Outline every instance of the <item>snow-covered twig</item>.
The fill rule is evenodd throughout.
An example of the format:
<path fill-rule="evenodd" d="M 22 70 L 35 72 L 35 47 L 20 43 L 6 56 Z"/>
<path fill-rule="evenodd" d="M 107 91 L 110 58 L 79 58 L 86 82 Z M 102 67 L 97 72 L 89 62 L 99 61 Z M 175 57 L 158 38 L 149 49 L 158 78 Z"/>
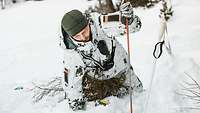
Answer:
<path fill-rule="evenodd" d="M 65 99 L 65 95 L 62 85 L 62 78 L 60 77 L 56 77 L 46 83 L 42 82 L 41 84 L 32 83 L 34 87 L 31 91 L 33 91 L 33 101 L 34 103 L 38 102 L 44 98 L 45 97 L 54 97 L 58 96 L 59 97 L 57 101 L 58 102 L 60 102 L 64 100 Z"/>
<path fill-rule="evenodd" d="M 181 88 L 182 92 L 180 93 L 176 92 L 176 93 L 189 99 L 194 103 L 196 107 L 186 107 L 189 109 L 196 109 L 200 110 L 200 83 L 192 77 L 187 73 L 185 71 L 185 75 L 186 75 L 190 78 L 191 82 L 192 83 L 184 81 L 182 85 L 181 84 L 182 90 Z"/>

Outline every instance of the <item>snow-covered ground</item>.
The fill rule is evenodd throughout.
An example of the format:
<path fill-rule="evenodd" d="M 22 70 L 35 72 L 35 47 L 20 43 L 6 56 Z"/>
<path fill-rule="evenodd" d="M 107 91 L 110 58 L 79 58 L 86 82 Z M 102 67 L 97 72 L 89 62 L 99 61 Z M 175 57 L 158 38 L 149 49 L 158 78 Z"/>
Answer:
<path fill-rule="evenodd" d="M 31 101 L 32 93 L 27 90 L 31 88 L 31 81 L 45 80 L 55 76 L 61 76 L 63 67 L 62 64 L 62 49 L 58 46 L 59 32 L 59 24 L 62 17 L 66 12 L 72 9 L 78 9 L 83 10 L 87 8 L 89 3 L 84 0 L 75 0 L 71 1 L 63 0 L 47 0 L 38 2 L 31 1 L 19 4 L 4 10 L 0 10 L 0 82 L 0 113 L 69 113 L 73 112 L 68 107 L 68 105 L 65 101 L 57 104 L 53 100 L 47 102 L 43 101 L 37 104 L 33 104 Z M 199 9 L 200 1 L 196 0 L 173 0 L 174 15 L 168 23 L 168 39 L 170 42 L 172 48 L 173 58 L 167 54 L 165 49 L 160 59 L 157 60 L 156 70 L 148 103 L 148 107 L 144 107 L 149 93 L 149 88 L 153 67 L 154 59 L 152 55 L 153 50 L 158 38 L 160 25 L 159 12 L 160 5 L 157 5 L 153 8 L 146 10 L 140 8 L 135 10 L 135 13 L 142 19 L 142 28 L 140 32 L 131 35 L 131 59 L 133 67 L 143 83 L 146 90 L 145 92 L 133 98 L 134 103 L 134 113 L 144 113 L 144 108 L 146 109 L 146 113 L 199 113 L 200 111 L 193 109 L 188 109 L 185 107 L 196 107 L 193 103 L 186 98 L 174 93 L 182 90 L 180 84 L 184 81 L 192 82 L 184 73 L 189 73 L 194 78 L 200 81 L 200 44 L 200 21 Z M 82 111 L 85 113 L 90 113 L 94 112 L 99 113 L 129 113 L 129 97 L 125 97 L 124 99 L 120 99 L 113 97 L 109 97 L 110 104 L 106 106 L 101 106 L 95 107 L 92 105 L 88 105 L 87 111 Z M 120 42 L 126 47 L 124 38 L 119 38 Z M 13 90 L 17 87 L 21 87 L 21 86 L 25 88 L 21 90 Z"/>

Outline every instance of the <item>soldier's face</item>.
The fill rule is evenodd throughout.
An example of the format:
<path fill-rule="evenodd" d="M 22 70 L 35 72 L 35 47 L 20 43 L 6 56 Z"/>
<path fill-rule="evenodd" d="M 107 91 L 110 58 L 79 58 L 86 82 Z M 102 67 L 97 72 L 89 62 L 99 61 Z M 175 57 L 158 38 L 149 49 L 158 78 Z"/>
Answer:
<path fill-rule="evenodd" d="M 73 35 L 73 39 L 79 42 L 88 42 L 89 41 L 91 37 L 90 36 L 90 28 L 89 23 L 84 29 L 74 36 Z"/>

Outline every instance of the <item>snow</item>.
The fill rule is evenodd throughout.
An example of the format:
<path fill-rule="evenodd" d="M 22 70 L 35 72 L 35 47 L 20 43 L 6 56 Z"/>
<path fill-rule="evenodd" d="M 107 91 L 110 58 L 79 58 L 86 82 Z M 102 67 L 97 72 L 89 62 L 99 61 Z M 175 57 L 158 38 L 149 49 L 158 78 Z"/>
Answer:
<path fill-rule="evenodd" d="M 88 2 L 85 0 L 74 0 L 69 2 L 65 0 L 48 0 L 39 2 L 31 1 L 25 2 L 0 11 L 0 76 L 0 113 L 67 113 L 71 113 L 73 112 L 68 106 L 67 102 L 56 103 L 54 100 L 43 101 L 37 104 L 33 104 L 31 101 L 32 93 L 28 90 L 32 88 L 31 82 L 41 80 L 45 80 L 57 76 L 61 76 L 63 68 L 62 61 L 63 53 L 58 44 L 60 21 L 65 12 L 75 8 L 82 10 L 86 9 L 93 2 Z M 131 62 L 137 74 L 143 83 L 146 91 L 141 94 L 134 96 L 133 103 L 134 113 L 144 113 L 144 109 L 146 109 L 146 113 L 199 113 L 199 111 L 194 109 L 187 109 L 184 107 L 195 107 L 194 103 L 189 100 L 178 95 L 174 92 L 181 91 L 181 84 L 184 81 L 192 81 L 183 73 L 189 73 L 194 78 L 200 80 L 199 76 L 200 70 L 200 48 L 199 41 L 200 21 L 199 8 L 200 2 L 197 0 L 173 0 L 172 3 L 174 12 L 174 16 L 168 21 L 168 39 L 170 42 L 172 49 L 173 56 L 169 56 L 165 49 L 160 59 L 157 60 L 156 68 L 151 91 L 149 90 L 150 83 L 154 60 L 152 53 L 155 45 L 158 39 L 160 24 L 159 14 L 160 4 L 150 9 L 145 9 L 141 8 L 135 9 L 135 13 L 142 19 L 142 27 L 141 31 L 131 35 Z M 79 111 L 77 112 L 90 113 L 94 112 L 99 113 L 129 113 L 129 96 L 121 99 L 114 97 L 109 97 L 110 104 L 106 106 L 102 106 L 94 107 L 93 103 L 89 103 L 87 111 Z M 150 96 L 147 107 L 144 106 L 149 92 L 150 91 Z M 124 38 L 119 37 L 118 40 L 126 47 Z M 14 90 L 15 88 L 22 86 L 25 88 L 21 90 Z"/>

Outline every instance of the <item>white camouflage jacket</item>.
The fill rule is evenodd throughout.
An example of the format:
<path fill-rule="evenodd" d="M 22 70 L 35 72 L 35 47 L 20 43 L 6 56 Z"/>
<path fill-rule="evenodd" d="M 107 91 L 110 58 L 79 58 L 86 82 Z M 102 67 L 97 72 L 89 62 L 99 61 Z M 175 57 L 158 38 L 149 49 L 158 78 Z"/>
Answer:
<path fill-rule="evenodd" d="M 116 40 L 114 36 L 119 36 L 124 34 L 125 30 L 125 25 L 119 23 L 118 21 L 114 23 L 110 22 L 104 22 L 102 18 L 106 19 L 103 16 L 96 13 L 93 14 L 91 14 L 90 20 L 89 22 L 91 30 L 92 37 L 91 41 L 84 43 L 74 41 L 76 40 L 71 39 L 71 41 L 77 46 L 73 49 L 66 49 L 65 45 L 63 42 L 63 36 L 61 36 L 60 46 L 65 49 L 64 50 L 64 62 L 65 71 L 67 71 L 67 78 L 63 79 L 64 91 L 65 89 L 70 106 L 72 107 L 76 106 L 76 102 L 79 101 L 85 101 L 88 100 L 83 98 L 82 87 L 82 79 L 85 74 L 86 74 L 97 79 L 102 79 L 102 80 L 111 78 L 115 77 L 118 73 L 125 72 L 128 74 L 129 72 L 130 67 L 128 63 L 128 56 L 125 50 L 120 43 Z M 134 21 L 132 23 L 129 27 L 131 32 L 135 32 L 140 30 L 141 25 L 137 24 L 141 24 L 139 18 L 135 17 Z M 134 72 L 133 71 L 133 80 L 137 78 Z M 106 28 L 106 24 L 108 25 Z M 139 81 L 134 81 L 137 82 Z M 139 83 L 134 83 L 137 84 Z"/>

